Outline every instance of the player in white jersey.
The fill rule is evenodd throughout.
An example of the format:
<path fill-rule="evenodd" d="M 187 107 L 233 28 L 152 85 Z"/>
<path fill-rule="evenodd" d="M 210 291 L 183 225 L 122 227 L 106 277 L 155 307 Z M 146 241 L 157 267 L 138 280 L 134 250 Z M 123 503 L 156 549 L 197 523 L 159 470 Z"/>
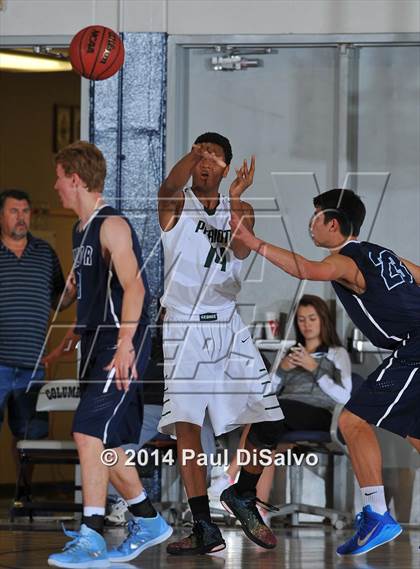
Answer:
<path fill-rule="evenodd" d="M 176 436 L 182 475 L 194 521 L 193 531 L 190 536 L 168 546 L 168 553 L 181 555 L 206 553 L 222 549 L 226 546 L 217 526 L 211 523 L 206 484 L 205 467 L 192 457 L 201 457 L 200 430 L 207 412 L 216 435 L 227 432 L 242 424 L 253 423 L 247 445 L 249 450 L 275 447 L 273 432 L 282 432 L 283 416 L 262 359 L 236 309 L 236 298 L 240 288 L 240 272 L 242 260 L 248 256 L 250 250 L 231 239 L 230 219 L 232 211 L 242 218 L 251 231 L 254 224 L 253 206 L 241 199 L 243 192 L 252 184 L 256 159 L 252 157 L 250 166 L 244 161 L 229 189 L 229 197 L 219 195 L 219 186 L 228 173 L 232 155 L 230 142 L 218 133 L 205 133 L 196 140 L 191 151 L 175 165 L 159 190 L 159 214 L 165 258 L 165 291 L 161 303 L 167 308 L 163 332 L 165 361 L 165 392 L 163 412 L 159 427 L 162 432 Z M 262 520 L 256 507 L 255 488 L 261 468 L 243 467 L 237 486 L 222 494 L 221 500 L 240 520 L 245 532 L 253 541 L 266 548 L 275 547 L 275 536 Z M 192 176 L 192 187 L 185 187 Z M 272 429 L 274 420 L 280 427 Z"/>

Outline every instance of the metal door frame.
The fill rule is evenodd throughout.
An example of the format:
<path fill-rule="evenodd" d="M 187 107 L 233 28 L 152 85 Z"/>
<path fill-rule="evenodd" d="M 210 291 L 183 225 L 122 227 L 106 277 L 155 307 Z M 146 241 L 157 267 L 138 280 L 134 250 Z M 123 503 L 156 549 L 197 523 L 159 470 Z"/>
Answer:
<path fill-rule="evenodd" d="M 189 52 L 191 48 L 206 48 L 216 45 L 252 47 L 295 48 L 309 48 L 332 47 L 337 49 L 334 121 L 334 154 L 332 158 L 332 187 L 337 186 L 343 181 L 346 173 L 357 171 L 357 134 L 349 109 L 357 95 L 358 67 L 358 47 L 399 46 L 420 46 L 420 33 L 397 33 L 395 34 L 322 34 L 316 35 L 298 34 L 276 35 L 172 35 L 168 39 L 167 128 L 166 151 L 166 172 L 189 147 L 191 141 L 187 140 L 186 121 L 188 102 L 187 96 L 188 86 Z"/>

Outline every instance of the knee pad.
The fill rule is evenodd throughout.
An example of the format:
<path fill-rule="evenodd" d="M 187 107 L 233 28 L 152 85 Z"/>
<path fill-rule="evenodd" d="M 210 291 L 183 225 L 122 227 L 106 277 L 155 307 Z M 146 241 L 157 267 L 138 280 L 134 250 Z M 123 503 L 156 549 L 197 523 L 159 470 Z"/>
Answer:
<path fill-rule="evenodd" d="M 257 449 L 268 449 L 272 450 L 276 448 L 277 445 L 288 430 L 284 420 L 278 421 L 269 421 L 254 423 L 251 427 L 248 435 L 248 439 Z"/>

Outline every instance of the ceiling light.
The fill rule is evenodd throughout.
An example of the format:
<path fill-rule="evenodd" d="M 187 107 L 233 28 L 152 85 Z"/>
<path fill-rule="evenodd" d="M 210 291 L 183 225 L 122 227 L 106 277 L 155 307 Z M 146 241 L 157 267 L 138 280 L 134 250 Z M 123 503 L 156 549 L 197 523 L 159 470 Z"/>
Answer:
<path fill-rule="evenodd" d="M 60 60 L 46 57 L 39 57 L 13 52 L 2 51 L 0 54 L 0 69 L 2 70 L 26 72 L 60 72 L 71 71 L 72 69 L 70 62 Z"/>

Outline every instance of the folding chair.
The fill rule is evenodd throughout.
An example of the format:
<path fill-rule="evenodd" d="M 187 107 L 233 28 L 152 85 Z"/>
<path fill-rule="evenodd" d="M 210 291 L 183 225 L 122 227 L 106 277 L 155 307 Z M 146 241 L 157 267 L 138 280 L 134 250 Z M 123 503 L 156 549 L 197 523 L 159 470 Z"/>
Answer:
<path fill-rule="evenodd" d="M 18 515 L 29 515 L 31 522 L 35 511 L 48 511 L 73 512 L 82 510 L 82 506 L 73 502 L 33 501 L 30 496 L 31 489 L 26 482 L 25 472 L 29 464 L 70 464 L 75 465 L 79 464 L 77 451 L 75 443 L 70 440 L 46 440 L 20 440 L 17 444 L 17 449 L 19 460 L 19 471 L 17 479 L 15 495 L 15 504 L 10 513 L 11 522 Z M 36 412 L 52 412 L 75 411 L 78 405 L 80 397 L 80 390 L 78 381 L 65 379 L 50 381 L 42 386 L 39 392 L 36 407 Z M 26 484 L 26 491 L 24 496 L 19 496 L 20 489 Z"/>
<path fill-rule="evenodd" d="M 327 472 L 325 481 L 326 495 L 326 507 L 312 505 L 295 502 L 278 506 L 278 510 L 271 517 L 290 517 L 292 525 L 299 525 L 299 513 L 321 516 L 330 521 L 335 528 L 340 529 L 353 521 L 353 512 L 344 512 L 334 508 L 334 498 L 338 490 L 342 492 L 342 487 L 338 488 L 334 476 L 334 463 L 337 456 L 349 455 L 344 442 L 338 429 L 338 420 L 344 406 L 338 403 L 334 409 L 330 431 L 292 431 L 285 434 L 280 443 L 292 443 L 303 450 L 327 455 Z M 302 467 L 292 467 L 290 480 L 292 496 L 301 492 L 303 480 L 303 474 Z M 352 374 L 352 393 L 356 392 L 364 380 L 358 374 Z M 300 486 L 298 493 L 296 486 Z"/>

